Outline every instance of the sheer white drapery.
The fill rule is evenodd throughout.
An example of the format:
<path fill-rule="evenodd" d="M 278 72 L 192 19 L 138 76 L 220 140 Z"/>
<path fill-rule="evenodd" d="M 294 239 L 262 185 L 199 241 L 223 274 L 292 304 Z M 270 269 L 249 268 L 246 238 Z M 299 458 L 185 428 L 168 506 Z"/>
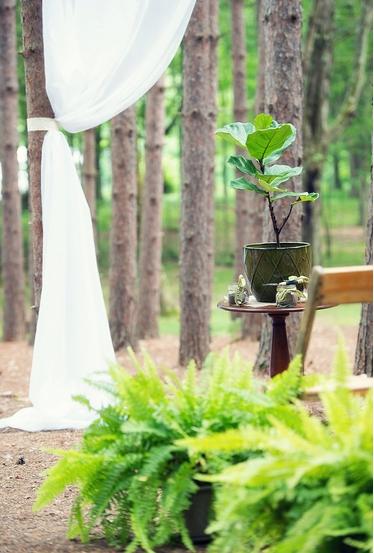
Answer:
<path fill-rule="evenodd" d="M 42 157 L 43 245 L 43 286 L 30 382 L 30 397 L 33 407 L 23 409 L 8 419 L 0 419 L 0 427 L 9 426 L 31 431 L 68 428 L 85 428 L 92 420 L 93 415 L 84 407 L 72 400 L 72 395 L 83 394 L 97 407 L 105 401 L 103 394 L 84 382 L 85 378 L 96 379 L 95 373 L 106 371 L 108 364 L 115 360 L 97 267 L 90 214 L 75 168 L 70 150 L 63 134 L 56 130 L 49 130 L 44 140 Z M 57 120 L 66 131 L 77 132 L 99 125 L 129 107 L 153 85 L 169 65 L 182 39 L 196 0 L 43 0 L 43 30 L 47 92 Z"/>

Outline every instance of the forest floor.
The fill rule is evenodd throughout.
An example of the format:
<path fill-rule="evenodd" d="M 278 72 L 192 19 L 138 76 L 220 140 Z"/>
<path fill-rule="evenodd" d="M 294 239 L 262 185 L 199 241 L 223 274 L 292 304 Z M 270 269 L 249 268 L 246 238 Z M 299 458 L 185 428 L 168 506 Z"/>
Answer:
<path fill-rule="evenodd" d="M 37 488 L 41 485 L 43 478 L 40 473 L 56 462 L 57 457 L 42 448 L 70 449 L 73 444 L 79 442 L 82 431 L 70 430 L 37 432 L 31 433 L 9 428 L 0 430 L 0 553 L 113 553 L 119 550 L 108 545 L 104 539 L 99 539 L 84 545 L 76 540 L 67 541 L 66 534 L 69 514 L 74 495 L 74 489 L 68 490 L 47 507 L 33 514 L 32 509 Z M 32 360 L 33 348 L 25 342 L 0 343 L 0 418 L 9 416 L 20 409 L 31 405 L 28 396 L 29 378 Z M 320 325 L 316 322 L 310 347 L 311 354 L 307 360 L 307 371 L 329 372 L 333 355 L 337 342 L 338 327 L 328 327 Z M 179 340 L 177 336 L 164 335 L 158 339 L 142 341 L 139 346 L 146 350 L 159 367 L 163 366 L 182 374 L 184 369 L 178 366 Z M 231 352 L 238 351 L 243 358 L 254 361 L 258 350 L 258 343 L 247 341 L 232 342 L 229 337 L 225 338 L 220 337 L 212 340 L 211 350 L 219 352 L 225 347 L 229 347 Z M 349 359 L 353 363 L 357 334 L 357 327 L 343 327 L 342 330 Z M 133 371 L 133 365 L 126 351 L 118 351 L 117 360 L 126 370 Z M 159 548 L 157 553 L 185 553 L 184 547 L 171 546 Z M 205 553 L 205 547 L 197 546 L 196 553 Z M 136 357 L 141 360 L 140 350 Z"/>

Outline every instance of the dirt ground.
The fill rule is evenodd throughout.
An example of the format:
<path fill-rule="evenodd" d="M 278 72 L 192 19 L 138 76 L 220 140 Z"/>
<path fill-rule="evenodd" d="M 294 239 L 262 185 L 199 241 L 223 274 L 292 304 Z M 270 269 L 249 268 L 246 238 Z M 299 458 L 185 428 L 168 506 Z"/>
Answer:
<path fill-rule="evenodd" d="M 33 515 L 32 510 L 36 492 L 43 479 L 40 473 L 56 461 L 56 457 L 42 449 L 46 447 L 69 449 L 72 445 L 80 440 L 81 431 L 69 430 L 31 433 L 9 428 L 0 429 L 0 553 L 97 553 L 102 552 L 113 553 L 118 550 L 109 546 L 103 538 L 83 545 L 78 541 L 66 539 L 67 522 L 74 493 L 72 490 L 67 491 L 50 505 Z M 31 405 L 28 396 L 29 377 L 33 350 L 27 343 L 0 343 L 0 418 L 9 416 L 20 409 Z M 337 327 L 320 326 L 316 323 L 314 327 L 312 340 L 309 351 L 313 351 L 313 359 L 307 358 L 307 372 L 314 371 L 328 372 L 337 341 Z M 143 341 L 139 345 L 151 355 L 158 366 L 165 366 L 180 373 L 184 370 L 177 366 L 179 343 L 177 336 L 163 336 L 159 339 Z M 258 350 L 258 343 L 243 341 L 230 342 L 230 338 L 215 338 L 212 342 L 212 351 L 220 351 L 228 345 L 230 352 L 238 351 L 243 358 L 254 361 Z M 346 327 L 342 329 L 349 358 L 353 364 L 357 332 L 357 327 Z M 133 371 L 132 363 L 126 351 L 119 351 L 117 357 L 118 362 L 128 370 Z M 158 550 L 159 553 L 183 553 L 185 549 L 178 547 L 163 547 Z M 197 553 L 204 553 L 205 547 L 196 547 Z M 140 352 L 137 359 L 141 359 Z"/>

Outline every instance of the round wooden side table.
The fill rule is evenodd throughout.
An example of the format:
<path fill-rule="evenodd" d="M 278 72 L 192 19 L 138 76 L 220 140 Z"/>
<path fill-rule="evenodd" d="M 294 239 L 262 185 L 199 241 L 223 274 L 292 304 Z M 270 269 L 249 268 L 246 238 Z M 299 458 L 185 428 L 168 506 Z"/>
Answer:
<path fill-rule="evenodd" d="M 270 357 L 269 373 L 271 378 L 287 369 L 289 365 L 290 360 L 286 324 L 286 318 L 293 312 L 302 312 L 305 308 L 306 302 L 299 302 L 296 307 L 279 308 L 275 304 L 264 306 L 262 303 L 257 306 L 255 301 L 250 305 L 236 306 L 238 305 L 230 305 L 227 300 L 221 300 L 217 305 L 219 308 L 227 311 L 245 313 L 265 313 L 272 319 L 272 331 Z M 327 308 L 333 306 L 324 306 L 320 308 Z"/>

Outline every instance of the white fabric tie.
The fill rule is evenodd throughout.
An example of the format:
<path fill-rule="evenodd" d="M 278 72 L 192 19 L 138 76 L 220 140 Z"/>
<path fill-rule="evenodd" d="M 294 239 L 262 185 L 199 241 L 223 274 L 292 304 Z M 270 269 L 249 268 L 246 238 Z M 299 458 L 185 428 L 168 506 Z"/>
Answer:
<path fill-rule="evenodd" d="M 57 120 L 50 118 L 40 117 L 35 118 L 27 118 L 27 128 L 28 132 L 37 131 L 59 131 L 59 125 Z"/>

